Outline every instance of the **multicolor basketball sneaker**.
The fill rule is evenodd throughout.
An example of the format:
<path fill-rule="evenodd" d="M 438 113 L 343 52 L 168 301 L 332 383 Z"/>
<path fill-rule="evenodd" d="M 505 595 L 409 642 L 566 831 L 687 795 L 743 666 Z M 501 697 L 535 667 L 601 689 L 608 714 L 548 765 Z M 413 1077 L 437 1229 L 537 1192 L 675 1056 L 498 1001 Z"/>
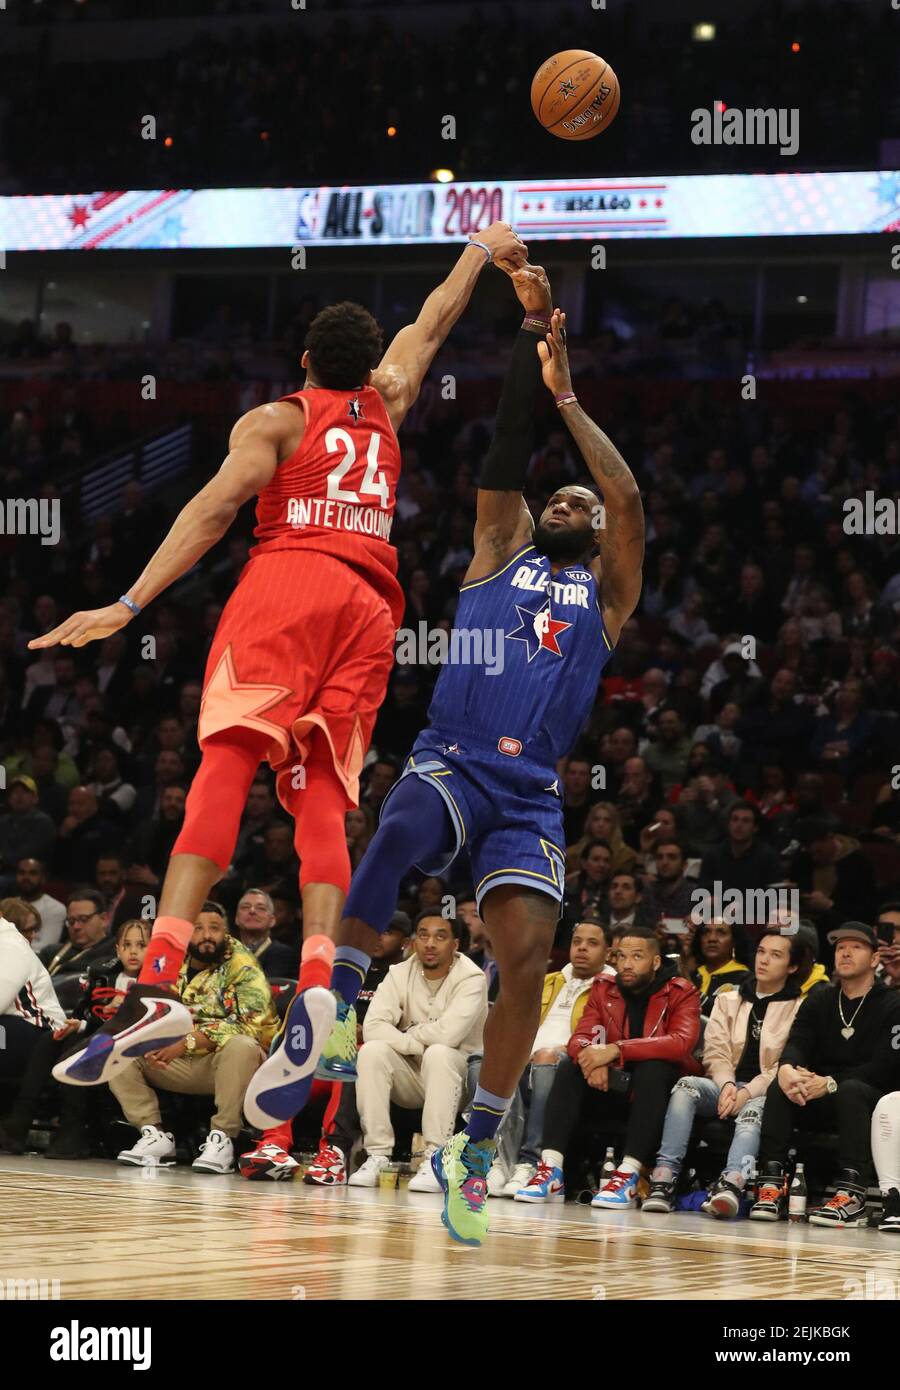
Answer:
<path fill-rule="evenodd" d="M 281 1029 L 273 1041 L 269 1055 L 251 1079 L 244 1098 L 244 1114 L 251 1125 L 264 1131 L 293 1118 L 306 1105 L 319 1056 L 334 1026 L 337 1000 L 331 990 L 315 985 L 295 996 L 289 1006 Z"/>
<path fill-rule="evenodd" d="M 453 1239 L 468 1246 L 477 1247 L 482 1246 L 488 1231 L 487 1200 L 488 1196 L 487 1177 L 496 1153 L 497 1145 L 492 1138 L 473 1143 L 464 1131 L 455 1135 L 446 1145 L 435 1151 L 431 1159 L 432 1169 L 444 1193 L 443 1223 Z"/>
<path fill-rule="evenodd" d="M 116 1068 L 144 1055 L 178 1042 L 190 1032 L 193 1026 L 192 1014 L 173 992 L 161 985 L 136 983 L 131 987 L 117 1012 L 97 1032 L 93 1033 L 84 1046 L 61 1059 L 51 1070 L 55 1080 L 72 1085 L 95 1085 L 108 1080 Z"/>
<path fill-rule="evenodd" d="M 325 1044 L 315 1072 L 316 1078 L 341 1083 L 352 1083 L 357 1081 L 356 1061 L 358 1052 L 357 1035 L 357 1017 L 355 1008 L 338 997 L 336 1019 L 332 1031 Z"/>

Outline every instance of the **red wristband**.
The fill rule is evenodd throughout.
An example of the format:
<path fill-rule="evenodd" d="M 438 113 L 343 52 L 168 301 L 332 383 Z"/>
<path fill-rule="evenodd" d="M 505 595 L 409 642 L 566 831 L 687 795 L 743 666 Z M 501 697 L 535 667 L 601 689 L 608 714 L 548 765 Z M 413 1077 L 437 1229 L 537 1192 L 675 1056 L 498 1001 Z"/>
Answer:
<path fill-rule="evenodd" d="M 535 330 L 544 333 L 549 332 L 550 326 L 550 322 L 549 318 L 539 315 L 530 313 L 526 313 L 521 327 Z"/>
<path fill-rule="evenodd" d="M 577 398 L 572 390 L 568 390 L 560 393 L 555 393 L 554 399 L 557 407 L 569 403 L 577 403 Z"/>

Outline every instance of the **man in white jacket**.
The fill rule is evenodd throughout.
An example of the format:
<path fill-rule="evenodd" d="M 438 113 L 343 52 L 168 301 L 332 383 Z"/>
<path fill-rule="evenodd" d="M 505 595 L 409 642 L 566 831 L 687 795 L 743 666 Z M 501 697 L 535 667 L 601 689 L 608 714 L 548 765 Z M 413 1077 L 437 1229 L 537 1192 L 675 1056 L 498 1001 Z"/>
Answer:
<path fill-rule="evenodd" d="M 64 1027 L 66 1015 L 59 1002 L 49 974 L 17 927 L 4 917 L 0 917 L 0 1079 L 24 1079 L 32 1050 L 44 1031 Z M 0 1138 L 0 1148 L 21 1152 L 30 1126 L 30 1117 L 26 1117 L 21 1132 L 11 1132 L 9 1120 Z"/>
<path fill-rule="evenodd" d="M 376 991 L 363 1024 L 363 1043 L 358 1056 L 357 1101 L 368 1159 L 349 1180 L 349 1186 L 377 1186 L 380 1172 L 389 1164 L 395 1140 L 390 1118 L 390 1101 L 409 1108 L 423 1107 L 422 1130 L 426 1148 L 425 1158 L 410 1185 L 411 1191 L 441 1191 L 431 1167 L 430 1155 L 452 1136 L 466 1079 L 468 1056 L 482 1050 L 484 1025 L 488 1011 L 487 984 L 484 973 L 468 958 L 458 953 L 459 927 L 455 920 L 424 911 L 416 923 L 413 954 L 405 961 L 392 967 Z"/>

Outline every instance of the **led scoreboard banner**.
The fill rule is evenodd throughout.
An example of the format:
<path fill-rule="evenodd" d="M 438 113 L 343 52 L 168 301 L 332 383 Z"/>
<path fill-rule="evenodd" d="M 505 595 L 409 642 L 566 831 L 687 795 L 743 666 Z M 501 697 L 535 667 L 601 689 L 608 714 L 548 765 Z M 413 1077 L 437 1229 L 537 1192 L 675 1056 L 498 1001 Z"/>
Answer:
<path fill-rule="evenodd" d="M 690 176 L 435 183 L 371 186 L 118 191 L 63 195 L 0 197 L 0 251 L 139 249 L 214 249 L 346 245 L 436 244 L 456 241 L 500 218 L 511 223 L 526 241 L 581 239 L 797 236 L 900 231 L 900 171 L 860 172 Z"/>

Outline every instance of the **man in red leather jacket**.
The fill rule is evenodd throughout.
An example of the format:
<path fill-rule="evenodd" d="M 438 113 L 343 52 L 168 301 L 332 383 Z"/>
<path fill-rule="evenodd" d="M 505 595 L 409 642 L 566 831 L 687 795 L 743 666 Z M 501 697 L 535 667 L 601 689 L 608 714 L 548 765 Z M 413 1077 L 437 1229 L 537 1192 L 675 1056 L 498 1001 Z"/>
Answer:
<path fill-rule="evenodd" d="M 700 1036 L 700 996 L 695 987 L 677 975 L 674 963 L 662 958 L 656 934 L 649 928 L 633 927 L 618 940 L 617 976 L 596 978 L 580 1022 L 567 1047 L 568 1056 L 559 1065 L 546 1108 L 541 1162 L 531 1183 L 517 1194 L 516 1200 L 539 1203 L 564 1196 L 562 1171 L 565 1153 L 576 1125 L 584 1118 L 605 1123 L 614 1118 L 626 1120 L 624 1154 L 615 1172 L 603 1185 L 591 1204 L 597 1208 L 620 1210 L 634 1206 L 641 1166 L 652 1163 L 661 1134 L 671 1089 L 680 1076 L 702 1071 L 692 1054 Z"/>

